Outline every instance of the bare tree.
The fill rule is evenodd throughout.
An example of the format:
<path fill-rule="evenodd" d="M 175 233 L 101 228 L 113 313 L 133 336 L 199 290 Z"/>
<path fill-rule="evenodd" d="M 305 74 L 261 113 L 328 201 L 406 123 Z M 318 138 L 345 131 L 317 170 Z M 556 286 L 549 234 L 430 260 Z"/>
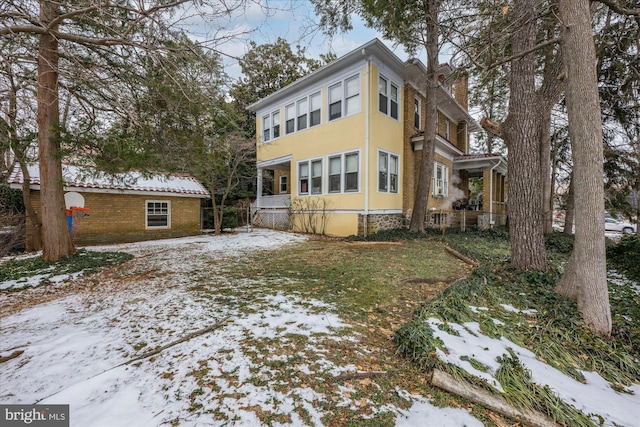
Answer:
<path fill-rule="evenodd" d="M 150 52 L 171 50 L 172 46 L 169 40 L 176 35 L 175 22 L 185 18 L 181 13 L 190 1 L 185 0 L 138 2 L 131 1 L 111 2 L 88 0 L 62 4 L 51 0 L 7 0 L 0 10 L 0 35 L 11 38 L 18 43 L 38 38 L 38 52 L 25 48 L 37 61 L 38 142 L 41 184 L 43 259 L 56 260 L 72 254 L 74 250 L 66 223 L 62 188 L 61 147 L 62 130 L 60 116 L 60 59 L 71 60 L 76 67 L 85 71 L 89 80 L 98 86 L 104 76 L 96 67 L 95 60 L 107 54 L 112 56 L 106 63 L 111 67 L 113 77 L 117 75 L 117 70 L 134 57 L 137 50 Z M 226 15 L 245 4 L 245 0 L 226 2 L 210 1 L 193 3 L 207 9 L 207 16 L 213 20 Z M 78 100 L 83 100 L 84 113 L 95 121 L 95 110 L 99 108 L 83 92 L 68 90 Z M 102 99 L 112 107 L 103 109 L 112 112 L 118 103 L 118 89 L 103 84 Z M 169 21 L 172 16 L 177 21 Z"/>

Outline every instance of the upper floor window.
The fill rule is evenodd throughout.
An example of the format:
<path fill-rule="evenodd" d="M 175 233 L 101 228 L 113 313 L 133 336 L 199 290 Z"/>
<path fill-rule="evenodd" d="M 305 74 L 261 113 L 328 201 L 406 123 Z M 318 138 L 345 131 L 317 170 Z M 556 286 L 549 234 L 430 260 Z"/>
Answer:
<path fill-rule="evenodd" d="M 317 92 L 298 100 L 285 106 L 285 134 L 289 134 L 309 128 L 321 124 L 321 92 Z"/>
<path fill-rule="evenodd" d="M 308 99 L 304 98 L 297 102 L 297 130 L 302 130 L 307 128 L 307 123 L 308 103 Z"/>
<path fill-rule="evenodd" d="M 448 142 L 450 139 L 450 133 L 451 123 L 449 119 L 447 118 L 445 118 L 445 138 Z"/>
<path fill-rule="evenodd" d="M 384 77 L 380 76 L 379 79 L 379 111 L 384 114 L 388 115 L 397 120 L 398 118 L 399 94 L 399 87 L 395 84 Z"/>
<path fill-rule="evenodd" d="M 285 107 L 285 130 L 286 134 L 289 134 L 295 132 L 295 104 L 290 104 Z"/>
<path fill-rule="evenodd" d="M 421 129 L 421 122 L 422 124 L 421 115 L 421 99 L 416 96 L 414 100 L 414 127 L 419 130 Z"/>
<path fill-rule="evenodd" d="M 342 82 L 336 83 L 328 88 L 329 121 L 341 118 L 356 113 L 360 112 L 361 107 L 360 94 L 360 81 L 359 74 L 346 79 Z"/>
<path fill-rule="evenodd" d="M 333 156 L 328 158 L 329 164 L 329 187 L 328 191 L 331 193 L 348 192 L 354 192 L 358 191 L 359 179 L 358 180 L 359 170 L 359 153 L 355 152 L 356 153 L 349 153 Z"/>
<path fill-rule="evenodd" d="M 379 151 L 378 168 L 378 191 L 383 192 L 398 193 L 398 178 L 399 156 L 381 150 Z"/>
<path fill-rule="evenodd" d="M 263 142 L 267 142 L 272 139 L 278 138 L 280 135 L 280 110 L 273 112 L 270 114 L 263 116 L 262 121 Z"/>
<path fill-rule="evenodd" d="M 432 182 L 432 192 L 434 196 L 439 196 L 448 197 L 448 190 L 449 182 L 448 184 L 449 169 L 448 167 L 438 162 L 434 162 L 434 168 Z"/>
<path fill-rule="evenodd" d="M 317 92 L 309 97 L 310 111 L 309 115 L 310 115 L 309 119 L 310 123 L 309 126 L 311 127 L 321 124 L 321 93 Z"/>

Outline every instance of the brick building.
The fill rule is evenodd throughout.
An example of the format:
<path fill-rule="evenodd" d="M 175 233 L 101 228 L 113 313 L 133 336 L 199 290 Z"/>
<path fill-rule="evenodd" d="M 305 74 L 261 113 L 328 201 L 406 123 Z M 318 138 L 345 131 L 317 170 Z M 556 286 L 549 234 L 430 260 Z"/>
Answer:
<path fill-rule="evenodd" d="M 160 175 L 146 176 L 138 172 L 123 174 L 111 175 L 86 168 L 82 168 L 70 165 L 63 165 L 63 172 L 65 199 L 67 203 L 67 212 L 72 214 L 71 228 L 74 236 L 74 242 L 81 245 L 88 244 L 117 243 L 166 238 L 180 237 L 198 234 L 201 228 L 201 199 L 209 199 L 209 194 L 202 184 L 192 177 L 184 175 Z M 32 204 L 37 214 L 40 214 L 40 180 L 38 164 L 30 164 L 29 169 Z M 22 189 L 23 174 L 17 166 L 9 178 L 10 187 Z M 27 218 L 26 237 L 27 250 L 33 249 L 32 238 L 33 228 L 30 222 Z M 87 210 L 73 209 L 81 206 Z"/>

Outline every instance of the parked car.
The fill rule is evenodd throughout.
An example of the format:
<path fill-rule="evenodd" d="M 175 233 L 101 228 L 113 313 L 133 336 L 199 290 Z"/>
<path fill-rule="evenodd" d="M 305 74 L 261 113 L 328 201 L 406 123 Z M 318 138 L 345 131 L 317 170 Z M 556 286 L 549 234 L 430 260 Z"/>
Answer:
<path fill-rule="evenodd" d="M 636 233 L 637 230 L 636 225 L 630 223 L 617 220 L 612 217 L 605 217 L 605 230 L 608 231 L 620 232 L 624 234 L 629 234 Z"/>

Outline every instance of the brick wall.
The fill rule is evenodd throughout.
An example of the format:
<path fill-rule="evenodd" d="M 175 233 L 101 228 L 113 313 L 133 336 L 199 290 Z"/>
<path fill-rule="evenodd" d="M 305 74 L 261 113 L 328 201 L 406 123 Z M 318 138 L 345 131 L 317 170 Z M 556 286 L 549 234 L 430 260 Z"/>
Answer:
<path fill-rule="evenodd" d="M 152 194 L 144 195 L 111 194 L 103 193 L 81 193 L 85 200 L 85 207 L 90 209 L 86 213 L 80 212 L 74 212 L 74 223 L 75 243 L 80 244 L 107 243 L 127 242 L 193 235 L 200 233 L 200 198 L 173 197 L 157 196 Z M 152 201 L 170 202 L 170 228 L 146 229 L 146 201 Z M 34 209 L 40 214 L 40 201 L 39 192 L 35 191 L 32 196 Z M 27 247 L 29 248 L 33 230 L 29 221 L 27 221 Z"/>

